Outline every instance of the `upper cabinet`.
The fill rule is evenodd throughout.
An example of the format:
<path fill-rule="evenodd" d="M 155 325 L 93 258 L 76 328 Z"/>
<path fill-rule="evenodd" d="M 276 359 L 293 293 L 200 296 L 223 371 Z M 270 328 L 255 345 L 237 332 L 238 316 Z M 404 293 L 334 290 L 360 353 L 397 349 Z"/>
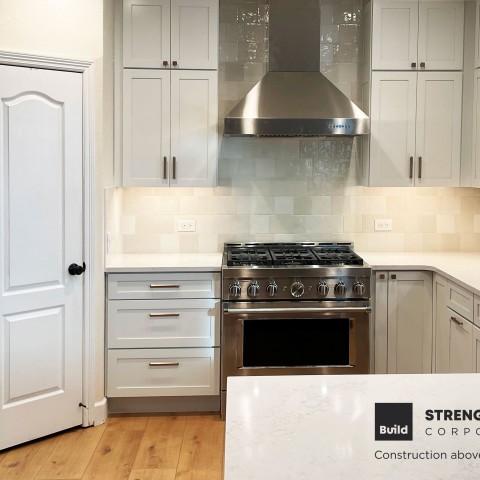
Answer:
<path fill-rule="evenodd" d="M 460 167 L 461 137 L 462 72 L 372 72 L 370 160 L 369 186 L 455 186 L 459 184 Z"/>
<path fill-rule="evenodd" d="M 124 0 L 123 19 L 123 67 L 128 68 L 153 68 L 208 69 L 216 70 L 218 62 L 218 0 Z"/>
<path fill-rule="evenodd" d="M 476 30 L 475 41 L 475 68 L 480 68 L 480 0 L 477 0 L 476 5 L 476 25 L 475 32 Z"/>
<path fill-rule="evenodd" d="M 463 44 L 464 6 L 463 1 L 421 0 L 373 0 L 372 62 L 372 70 L 461 70 L 463 66 Z"/>

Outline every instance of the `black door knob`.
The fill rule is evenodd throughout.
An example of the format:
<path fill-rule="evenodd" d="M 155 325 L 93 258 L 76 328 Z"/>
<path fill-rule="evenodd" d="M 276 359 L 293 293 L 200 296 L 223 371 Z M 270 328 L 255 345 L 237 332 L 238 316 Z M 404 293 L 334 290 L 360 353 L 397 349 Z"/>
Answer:
<path fill-rule="evenodd" d="M 68 271 L 70 275 L 82 275 L 86 268 L 86 266 L 85 262 L 83 262 L 83 266 L 77 265 L 76 263 L 72 263 L 68 268 Z"/>

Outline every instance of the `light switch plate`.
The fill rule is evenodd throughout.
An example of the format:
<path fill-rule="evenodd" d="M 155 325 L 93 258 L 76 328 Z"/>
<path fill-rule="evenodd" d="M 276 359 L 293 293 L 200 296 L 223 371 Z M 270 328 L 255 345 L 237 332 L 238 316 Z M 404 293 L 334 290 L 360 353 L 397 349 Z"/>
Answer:
<path fill-rule="evenodd" d="M 391 231 L 393 228 L 393 223 L 392 219 L 375 219 L 375 223 L 374 227 L 375 231 Z"/>

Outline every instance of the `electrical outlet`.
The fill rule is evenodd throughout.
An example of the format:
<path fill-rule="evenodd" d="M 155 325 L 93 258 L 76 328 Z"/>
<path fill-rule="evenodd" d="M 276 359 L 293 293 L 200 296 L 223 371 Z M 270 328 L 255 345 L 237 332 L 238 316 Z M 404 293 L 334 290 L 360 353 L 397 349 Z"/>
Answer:
<path fill-rule="evenodd" d="M 177 231 L 182 232 L 192 232 L 196 231 L 196 221 L 194 220 L 178 220 Z"/>
<path fill-rule="evenodd" d="M 392 231 L 393 227 L 393 223 L 392 219 L 375 219 L 375 223 L 374 227 L 375 231 Z"/>

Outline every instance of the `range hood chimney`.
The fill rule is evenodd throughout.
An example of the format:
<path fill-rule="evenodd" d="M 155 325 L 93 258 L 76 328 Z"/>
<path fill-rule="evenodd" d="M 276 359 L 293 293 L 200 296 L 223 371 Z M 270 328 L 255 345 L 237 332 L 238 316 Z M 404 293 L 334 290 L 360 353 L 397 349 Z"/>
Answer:
<path fill-rule="evenodd" d="M 224 119 L 224 136 L 331 136 L 335 135 L 351 136 L 368 134 L 370 122 L 366 114 L 360 109 L 320 72 L 320 0 L 270 0 L 269 37 L 269 71 Z"/>

